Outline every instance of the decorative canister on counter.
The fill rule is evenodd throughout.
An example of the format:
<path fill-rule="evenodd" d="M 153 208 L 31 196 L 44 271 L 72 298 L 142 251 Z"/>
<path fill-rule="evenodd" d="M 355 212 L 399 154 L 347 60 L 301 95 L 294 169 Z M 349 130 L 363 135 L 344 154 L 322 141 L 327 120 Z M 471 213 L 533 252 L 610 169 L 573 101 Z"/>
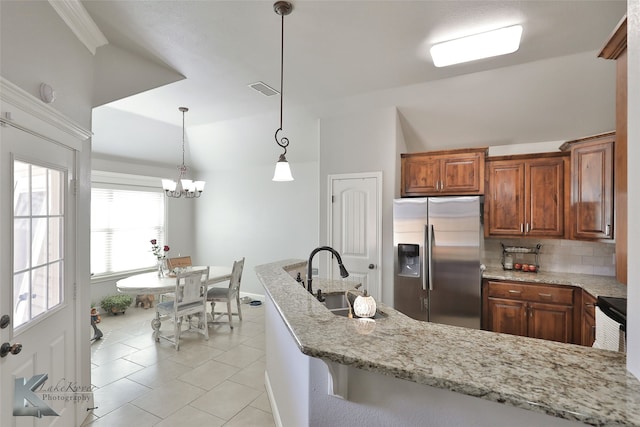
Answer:
<path fill-rule="evenodd" d="M 507 254 L 504 255 L 504 261 L 503 268 L 506 270 L 512 270 L 513 268 L 513 257 L 512 255 L 507 253 Z"/>

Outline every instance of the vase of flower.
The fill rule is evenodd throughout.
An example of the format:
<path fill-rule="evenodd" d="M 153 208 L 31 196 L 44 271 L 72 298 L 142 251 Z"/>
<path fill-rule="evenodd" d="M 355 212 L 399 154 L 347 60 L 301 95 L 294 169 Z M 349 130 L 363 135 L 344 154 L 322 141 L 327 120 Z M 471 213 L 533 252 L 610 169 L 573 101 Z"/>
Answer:
<path fill-rule="evenodd" d="M 158 277 L 165 277 L 165 270 L 167 269 L 166 264 L 166 255 L 170 248 L 166 245 L 162 246 L 158 244 L 156 238 L 151 240 L 152 249 L 152 253 L 156 256 L 157 262 L 157 271 Z"/>
<path fill-rule="evenodd" d="M 158 277 L 164 277 L 164 268 L 165 260 L 163 259 L 158 259 L 157 262 L 157 273 Z"/>

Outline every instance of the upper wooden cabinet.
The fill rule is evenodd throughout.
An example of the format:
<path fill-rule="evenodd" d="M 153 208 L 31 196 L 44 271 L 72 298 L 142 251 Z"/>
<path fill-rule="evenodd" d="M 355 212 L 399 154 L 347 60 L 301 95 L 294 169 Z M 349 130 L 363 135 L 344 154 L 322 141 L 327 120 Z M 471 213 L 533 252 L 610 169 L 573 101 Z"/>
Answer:
<path fill-rule="evenodd" d="M 444 195 L 480 195 L 484 193 L 484 164 L 487 148 L 439 151 L 420 153 L 401 154 L 401 197 L 409 197 Z"/>
<path fill-rule="evenodd" d="M 613 189 L 613 165 L 615 132 L 603 134 L 567 142 L 561 146 L 561 150 L 569 151 L 571 155 L 571 211 L 570 238 L 577 239 L 597 240 L 602 239 L 613 239 L 614 210 Z"/>
<path fill-rule="evenodd" d="M 487 160 L 487 190 L 485 196 L 485 236 L 542 237 L 564 237 L 568 216 L 565 212 L 565 196 L 568 192 L 569 153 L 558 152 L 527 155 L 494 157 Z"/>

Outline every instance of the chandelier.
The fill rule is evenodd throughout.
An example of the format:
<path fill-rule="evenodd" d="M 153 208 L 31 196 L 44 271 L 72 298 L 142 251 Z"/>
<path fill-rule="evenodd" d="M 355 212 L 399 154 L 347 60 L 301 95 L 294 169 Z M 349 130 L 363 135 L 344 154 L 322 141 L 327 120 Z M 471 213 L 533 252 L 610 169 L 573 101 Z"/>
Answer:
<path fill-rule="evenodd" d="M 163 179 L 162 183 L 165 194 L 167 197 L 178 198 L 182 197 L 189 198 L 199 198 L 205 186 L 205 181 L 193 181 L 189 179 L 186 179 L 188 169 L 184 162 L 185 152 L 185 113 L 189 109 L 185 107 L 178 107 L 182 114 L 182 164 L 177 167 L 179 175 L 177 182 L 169 179 Z"/>
<path fill-rule="evenodd" d="M 284 16 L 290 14 L 293 8 L 292 4 L 287 1 L 277 1 L 274 5 L 274 11 L 281 16 L 281 55 L 280 92 L 280 126 L 275 133 L 275 140 L 278 145 L 283 148 L 284 152 L 279 156 L 272 181 L 292 181 L 294 180 L 292 176 L 289 164 L 286 159 L 287 146 L 289 145 L 289 140 L 285 136 L 278 140 L 278 134 L 282 129 L 283 103 L 283 67 L 284 45 Z"/>

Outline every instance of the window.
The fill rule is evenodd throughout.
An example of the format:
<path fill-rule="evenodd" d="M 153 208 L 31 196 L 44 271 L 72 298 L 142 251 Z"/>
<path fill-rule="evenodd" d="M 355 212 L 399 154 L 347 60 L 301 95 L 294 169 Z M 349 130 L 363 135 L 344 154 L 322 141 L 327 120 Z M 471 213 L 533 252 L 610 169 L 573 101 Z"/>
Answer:
<path fill-rule="evenodd" d="M 95 181 L 95 173 L 92 185 L 91 216 L 91 271 L 94 277 L 144 269 L 154 266 L 155 259 L 151 253 L 150 239 L 156 239 L 161 242 L 165 240 L 165 197 L 159 185 L 154 187 L 117 183 L 113 180 L 103 179 Z"/>
<path fill-rule="evenodd" d="M 61 303 L 63 298 L 64 254 L 63 240 L 65 221 L 64 213 L 65 199 L 66 172 L 20 161 L 14 159 L 13 166 L 14 189 L 13 194 L 13 246 L 14 260 L 13 273 L 14 300 L 13 327 L 17 328 L 40 316 Z"/>

